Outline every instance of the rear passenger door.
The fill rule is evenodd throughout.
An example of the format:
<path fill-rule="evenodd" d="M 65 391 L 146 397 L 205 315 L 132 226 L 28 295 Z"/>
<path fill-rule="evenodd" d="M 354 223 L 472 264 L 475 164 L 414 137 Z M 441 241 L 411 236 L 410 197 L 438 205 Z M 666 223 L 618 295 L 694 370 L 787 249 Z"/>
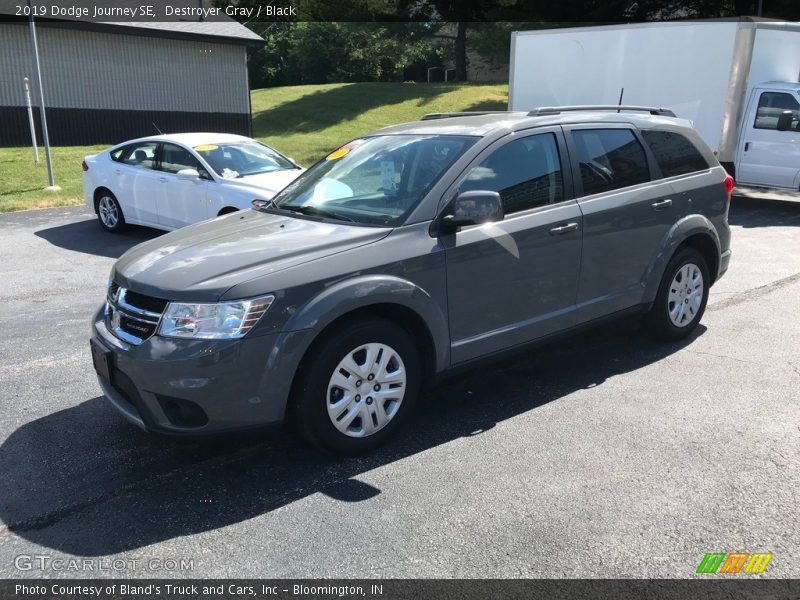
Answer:
<path fill-rule="evenodd" d="M 579 204 L 583 215 L 583 254 L 577 295 L 578 319 L 582 323 L 641 303 L 652 263 L 671 227 L 678 218 L 679 207 L 673 201 L 673 191 L 669 183 L 658 180 L 658 169 L 652 164 L 638 131 L 630 125 L 582 125 L 565 127 L 572 159 Z"/>
<path fill-rule="evenodd" d="M 466 227 L 440 238 L 445 250 L 452 362 L 457 363 L 500 350 L 570 327 L 575 321 L 575 299 L 581 252 L 581 214 L 572 194 L 571 177 L 564 175 L 566 152 L 560 127 L 547 130 L 537 129 L 535 134 L 520 132 L 507 136 L 484 151 L 456 183 L 448 197 L 452 198 L 459 192 L 478 190 L 499 192 L 506 216 L 502 221 Z"/>
<path fill-rule="evenodd" d="M 112 156 L 115 163 L 113 166 L 116 182 L 112 192 L 116 195 L 125 216 L 128 221 L 146 225 L 156 225 L 158 221 L 158 198 L 161 192 L 159 175 L 155 168 L 158 141 L 140 141 L 125 147 Z"/>

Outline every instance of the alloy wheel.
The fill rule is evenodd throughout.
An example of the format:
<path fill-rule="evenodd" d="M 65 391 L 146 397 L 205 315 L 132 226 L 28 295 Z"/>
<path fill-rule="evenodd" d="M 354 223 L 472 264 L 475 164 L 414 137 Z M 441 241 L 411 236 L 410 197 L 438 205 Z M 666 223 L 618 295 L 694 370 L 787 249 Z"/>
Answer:
<path fill-rule="evenodd" d="M 114 200 L 108 196 L 104 196 L 99 200 L 98 207 L 98 211 L 101 222 L 108 228 L 113 229 L 119 221 L 118 209 Z"/>

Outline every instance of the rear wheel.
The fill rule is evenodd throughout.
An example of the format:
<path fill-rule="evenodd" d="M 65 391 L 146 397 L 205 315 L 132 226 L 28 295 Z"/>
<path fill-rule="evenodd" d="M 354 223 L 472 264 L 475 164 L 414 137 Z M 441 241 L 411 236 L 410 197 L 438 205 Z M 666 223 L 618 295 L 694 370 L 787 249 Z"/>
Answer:
<path fill-rule="evenodd" d="M 329 333 L 314 349 L 309 361 L 298 375 L 297 398 L 297 421 L 302 434 L 315 445 L 336 454 L 353 455 L 371 450 L 381 445 L 399 429 L 412 411 L 419 393 L 420 383 L 420 358 L 413 341 L 402 328 L 389 321 L 370 317 L 351 322 Z"/>
<path fill-rule="evenodd" d="M 125 228 L 125 219 L 121 208 L 115 196 L 109 191 L 105 190 L 100 193 L 97 202 L 97 213 L 100 224 L 106 231 L 113 232 L 118 232 Z"/>
<path fill-rule="evenodd" d="M 710 277 L 706 260 L 700 252 L 692 248 L 683 248 L 675 254 L 668 265 L 663 276 L 656 299 L 649 315 L 649 324 L 651 329 L 658 337 L 668 340 L 676 340 L 688 336 L 698 325 L 705 310 L 709 293 Z"/>

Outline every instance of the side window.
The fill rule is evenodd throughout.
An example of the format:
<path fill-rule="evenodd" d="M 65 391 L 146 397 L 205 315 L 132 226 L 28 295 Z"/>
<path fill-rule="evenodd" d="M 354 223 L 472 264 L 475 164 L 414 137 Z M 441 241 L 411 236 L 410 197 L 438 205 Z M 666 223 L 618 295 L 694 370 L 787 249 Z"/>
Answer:
<path fill-rule="evenodd" d="M 186 169 L 195 169 L 201 172 L 201 167 L 199 161 L 187 150 L 174 144 L 164 143 L 162 149 L 159 166 L 160 170 L 169 173 L 176 173 L 181 170 Z"/>
<path fill-rule="evenodd" d="M 493 152 L 479 165 L 472 169 L 460 187 L 460 192 L 475 190 L 494 191 L 499 193 L 503 202 L 504 212 L 508 214 L 562 201 L 564 197 L 562 170 L 555 135 L 551 133 L 545 133 L 515 140 L 507 143 Z"/>
<path fill-rule="evenodd" d="M 157 142 L 139 142 L 125 147 L 115 153 L 119 152 L 118 157 L 111 156 L 119 162 L 130 165 L 150 169 L 154 168 L 155 162 L 155 157 L 157 146 Z"/>
<path fill-rule="evenodd" d="M 652 152 L 664 177 L 670 177 L 704 170 L 709 168 L 709 164 L 690 140 L 681 134 L 674 132 L 655 130 L 641 130 L 642 136 Z"/>
<path fill-rule="evenodd" d="M 625 129 L 594 129 L 590 130 L 574 130 L 572 134 L 577 152 L 577 159 L 579 163 L 584 195 L 589 195 L 617 189 L 649 181 L 650 177 L 644 149 L 631 130 Z"/>
<path fill-rule="evenodd" d="M 778 125 L 778 118 L 785 111 L 792 111 L 792 121 L 790 129 L 797 130 L 800 125 L 800 105 L 796 99 L 791 95 L 787 93 L 771 92 L 765 92 L 760 95 L 754 126 L 757 129 L 765 129 L 776 130 Z"/>

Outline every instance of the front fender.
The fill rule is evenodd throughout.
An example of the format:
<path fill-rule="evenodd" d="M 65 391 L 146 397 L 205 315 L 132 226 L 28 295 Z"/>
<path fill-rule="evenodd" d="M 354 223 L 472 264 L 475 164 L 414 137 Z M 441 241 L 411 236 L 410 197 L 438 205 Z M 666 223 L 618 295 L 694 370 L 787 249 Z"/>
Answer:
<path fill-rule="evenodd" d="M 299 307 L 283 327 L 284 331 L 294 331 L 312 329 L 318 333 L 335 320 L 353 311 L 378 304 L 390 304 L 403 306 L 411 310 L 421 318 L 430 332 L 435 354 L 435 368 L 438 373 L 449 365 L 449 330 L 446 317 L 439 304 L 427 291 L 410 281 L 395 276 L 374 274 L 358 276 L 341 281 L 327 288 Z"/>
<path fill-rule="evenodd" d="M 712 239 L 719 255 L 720 249 L 720 240 L 713 223 L 705 216 L 698 214 L 693 214 L 685 217 L 676 222 L 665 237 L 649 268 L 646 280 L 645 294 L 643 298 L 645 302 L 652 302 L 655 298 L 664 272 L 668 263 L 681 243 L 691 236 L 698 234 L 706 234 Z M 712 275 L 716 278 L 716 273 Z"/>

